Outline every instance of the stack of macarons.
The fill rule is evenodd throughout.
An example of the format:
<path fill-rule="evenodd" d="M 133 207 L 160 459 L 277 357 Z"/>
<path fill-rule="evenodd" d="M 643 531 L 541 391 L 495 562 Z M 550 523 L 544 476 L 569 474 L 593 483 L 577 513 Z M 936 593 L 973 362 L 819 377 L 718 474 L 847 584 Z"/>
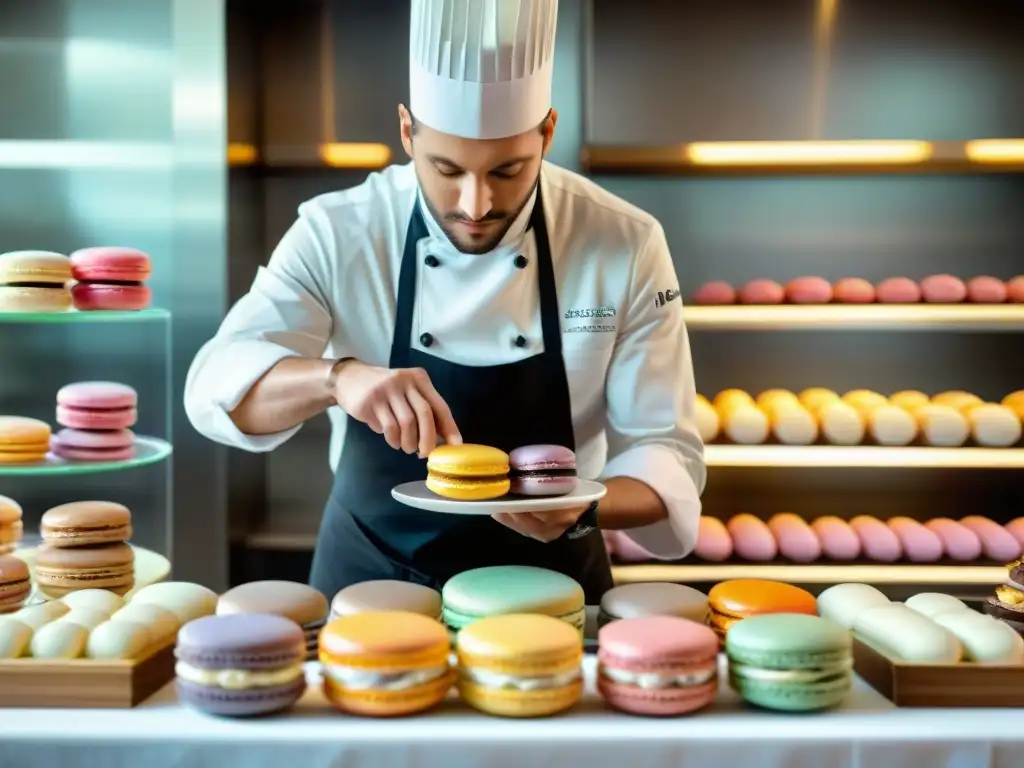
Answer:
<path fill-rule="evenodd" d="M 8 555 L 16 549 L 23 536 L 23 511 L 20 505 L 14 500 L 6 496 L 0 495 L 0 555 Z"/>
<path fill-rule="evenodd" d="M 71 271 L 75 282 L 71 288 L 71 294 L 76 310 L 83 311 L 111 310 L 118 311 L 134 311 L 146 309 L 151 303 L 151 291 L 145 284 L 151 272 L 151 265 L 148 255 L 136 249 L 120 247 L 92 247 L 75 251 L 70 257 Z"/>
<path fill-rule="evenodd" d="M 996 587 L 994 595 L 987 598 L 984 604 L 985 613 L 1005 623 L 1019 633 L 1024 636 L 1024 561 L 1017 559 L 1007 565 L 1008 574 L 1005 583 Z"/>
<path fill-rule="evenodd" d="M 112 462 L 130 460 L 135 454 L 135 437 L 130 428 L 137 422 L 137 392 L 129 386 L 115 382 L 94 381 L 73 383 L 64 386 L 57 393 L 56 420 L 63 428 L 53 436 L 51 450 L 55 456 L 70 461 Z"/>
<path fill-rule="evenodd" d="M 0 254 L 0 312 L 30 313 L 35 312 L 47 313 L 64 312 L 71 308 L 72 300 L 68 287 L 72 277 L 72 268 L 68 257 L 61 254 L 47 251 L 27 250 Z"/>
<path fill-rule="evenodd" d="M 33 418 L 0 415 L 0 464 L 25 464 L 43 461 L 50 451 L 51 429 L 47 423 Z"/>
<path fill-rule="evenodd" d="M 578 484 L 575 453 L 567 447 L 555 445 L 534 445 L 518 447 L 508 454 L 498 448 L 473 444 L 441 445 L 432 451 L 427 458 L 427 488 L 439 496 L 455 500 L 482 501 L 499 498 L 511 493 L 520 496 L 537 496 L 544 497 L 561 496 L 571 493 Z"/>
<path fill-rule="evenodd" d="M 232 588 L 219 597 L 216 610 L 217 615 L 226 615 L 246 613 L 279 615 L 291 620 L 303 628 L 308 660 L 315 660 L 317 656 L 319 634 L 326 621 L 329 608 L 326 597 L 316 589 L 308 585 L 295 582 L 276 580 L 264 580 L 242 584 Z"/>
<path fill-rule="evenodd" d="M 10 613 L 19 609 L 31 593 L 31 581 L 30 572 L 26 563 L 19 558 L 12 555 L 0 555 L 0 615 Z"/>
<path fill-rule="evenodd" d="M 774 280 L 761 278 L 751 280 L 737 289 L 730 283 L 718 280 L 705 283 L 693 294 L 693 303 L 700 305 L 729 305 L 738 303 L 747 305 L 814 304 L 842 303 L 855 304 L 885 303 L 889 304 L 938 303 L 974 303 L 997 304 L 1008 302 L 1024 303 L 1024 275 L 1011 278 L 1007 281 L 991 276 L 979 276 L 966 280 L 947 274 L 935 274 L 916 281 L 907 277 L 894 277 L 883 280 L 876 285 L 862 278 L 846 277 L 833 282 L 819 276 L 803 276 L 794 278 L 783 284 Z"/>
<path fill-rule="evenodd" d="M 123 505 L 106 501 L 80 501 L 57 506 L 44 513 L 41 519 L 40 530 L 43 541 L 35 556 L 35 574 L 37 585 L 42 592 L 53 598 L 61 597 L 75 591 L 87 589 L 101 589 L 124 595 L 135 586 L 134 550 L 127 542 L 132 534 L 131 511 Z"/>
<path fill-rule="evenodd" d="M 752 616 L 777 613 L 817 615 L 817 604 L 814 596 L 805 590 L 787 583 L 761 579 L 738 579 L 719 582 L 708 592 L 709 620 L 711 627 L 724 643 L 732 628 Z"/>

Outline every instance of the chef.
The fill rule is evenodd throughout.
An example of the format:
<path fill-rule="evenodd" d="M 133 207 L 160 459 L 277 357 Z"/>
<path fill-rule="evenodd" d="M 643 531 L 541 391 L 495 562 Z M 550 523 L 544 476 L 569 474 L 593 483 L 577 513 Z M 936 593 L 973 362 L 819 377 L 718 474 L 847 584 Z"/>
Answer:
<path fill-rule="evenodd" d="M 438 588 L 456 572 L 489 565 L 524 564 L 557 570 L 579 580 L 591 605 L 613 584 L 600 528 L 621 530 L 658 559 L 685 556 L 695 545 L 705 471 L 703 448 L 694 423 L 695 385 L 679 287 L 663 229 L 656 219 L 574 173 L 545 162 L 558 119 L 550 101 L 558 0 L 412 0 L 409 104 L 397 107 L 402 143 L 412 162 L 372 173 L 362 185 L 307 200 L 246 295 L 231 309 L 215 337 L 200 350 L 188 373 L 184 403 L 193 426 L 210 439 L 248 451 L 269 452 L 292 438 L 306 420 L 326 410 L 332 422 L 330 460 L 336 478 L 321 521 L 310 582 L 328 597 L 352 583 L 373 579 L 402 579 Z M 474 516 L 432 513 L 399 505 L 389 494 L 394 485 L 426 479 L 425 456 L 440 442 L 486 444 L 508 451 L 525 444 L 558 444 L 575 449 L 580 475 L 602 480 L 608 493 L 599 503 L 562 511 Z"/>

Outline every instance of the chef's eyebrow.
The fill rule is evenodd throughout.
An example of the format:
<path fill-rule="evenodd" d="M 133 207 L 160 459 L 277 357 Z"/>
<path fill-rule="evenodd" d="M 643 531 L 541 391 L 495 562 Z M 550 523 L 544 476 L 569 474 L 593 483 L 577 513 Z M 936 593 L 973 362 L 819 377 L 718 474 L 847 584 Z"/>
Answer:
<path fill-rule="evenodd" d="M 489 170 L 492 172 L 506 170 L 516 165 L 528 162 L 532 157 L 527 155 L 525 156 L 520 156 L 509 159 Z M 459 171 L 466 170 L 453 161 L 442 156 L 430 154 L 426 157 L 432 164 L 442 164 Z"/>

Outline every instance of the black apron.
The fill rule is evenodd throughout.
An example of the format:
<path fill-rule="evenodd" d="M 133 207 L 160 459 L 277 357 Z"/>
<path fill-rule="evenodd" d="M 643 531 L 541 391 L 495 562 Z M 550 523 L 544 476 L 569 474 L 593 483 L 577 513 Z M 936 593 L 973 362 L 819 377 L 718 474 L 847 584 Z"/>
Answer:
<path fill-rule="evenodd" d="M 392 448 L 365 424 L 349 417 L 343 448 L 331 493 L 322 518 L 309 583 L 329 598 L 348 585 L 374 579 L 398 579 L 440 589 L 448 578 L 471 568 L 499 565 L 530 565 L 557 571 L 576 579 L 585 590 L 587 603 L 594 606 L 613 584 L 603 538 L 597 528 L 577 539 L 562 538 L 546 544 L 513 531 L 486 516 L 452 515 L 425 511 L 401 505 L 390 496 L 394 485 L 426 479 L 426 460 Z M 417 282 L 418 242 L 429 235 L 417 200 L 408 227 L 400 269 L 395 326 L 389 368 L 422 368 L 450 408 L 464 441 L 497 447 L 507 452 L 526 444 L 556 444 L 575 449 L 569 387 L 562 354 L 560 319 L 554 272 L 539 185 L 530 223 L 535 237 L 544 353 L 515 362 L 491 366 L 461 366 L 410 347 Z M 445 265 L 428 256 L 426 264 L 443 269 Z M 495 344 L 516 342 L 497 338 Z"/>

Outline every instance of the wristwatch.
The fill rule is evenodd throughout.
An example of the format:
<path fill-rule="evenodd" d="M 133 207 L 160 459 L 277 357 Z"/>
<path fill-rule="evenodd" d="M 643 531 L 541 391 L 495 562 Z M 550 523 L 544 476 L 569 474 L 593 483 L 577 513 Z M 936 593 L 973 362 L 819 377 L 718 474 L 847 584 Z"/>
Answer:
<path fill-rule="evenodd" d="M 566 530 L 563 535 L 566 539 L 573 540 L 582 538 L 598 528 L 598 511 L 599 501 L 593 501 L 577 520 L 575 524 Z"/>

